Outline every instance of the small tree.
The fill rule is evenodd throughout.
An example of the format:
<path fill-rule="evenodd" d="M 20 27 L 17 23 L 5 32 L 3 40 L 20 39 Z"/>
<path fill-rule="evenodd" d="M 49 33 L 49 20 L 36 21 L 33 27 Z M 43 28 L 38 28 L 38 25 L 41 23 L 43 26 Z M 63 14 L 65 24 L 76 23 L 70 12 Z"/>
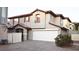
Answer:
<path fill-rule="evenodd" d="M 63 35 L 62 34 L 58 35 L 55 39 L 55 42 L 57 46 L 67 46 L 72 45 L 73 41 L 71 40 L 71 36 L 69 35 Z"/>

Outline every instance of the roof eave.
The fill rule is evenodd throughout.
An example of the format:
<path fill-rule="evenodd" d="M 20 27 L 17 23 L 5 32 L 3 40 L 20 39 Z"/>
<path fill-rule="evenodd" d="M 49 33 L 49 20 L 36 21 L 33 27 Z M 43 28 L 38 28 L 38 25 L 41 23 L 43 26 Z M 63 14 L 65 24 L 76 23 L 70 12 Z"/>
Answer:
<path fill-rule="evenodd" d="M 69 30 L 67 28 L 63 27 L 50 23 L 48 24 L 50 24 L 60 28 L 64 30 Z"/>

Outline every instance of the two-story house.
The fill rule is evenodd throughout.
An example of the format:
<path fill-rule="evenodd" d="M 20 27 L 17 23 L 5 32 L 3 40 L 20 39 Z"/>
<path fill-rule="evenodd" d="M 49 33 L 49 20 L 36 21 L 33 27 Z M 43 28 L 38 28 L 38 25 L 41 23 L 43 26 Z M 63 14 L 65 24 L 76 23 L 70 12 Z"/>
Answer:
<path fill-rule="evenodd" d="M 77 22 L 73 22 L 74 27 L 73 25 L 74 29 L 73 31 L 79 31 L 79 23 Z"/>
<path fill-rule="evenodd" d="M 36 10 L 28 14 L 20 15 L 7 18 L 9 19 L 8 26 L 8 33 L 10 33 L 17 32 L 15 33 L 21 32 L 22 34 L 22 41 L 27 40 L 35 40 L 50 41 L 54 41 L 54 38 L 59 34 L 68 34 L 68 30 L 70 30 L 66 27 L 64 27 L 68 24 L 66 23 L 65 25 L 65 19 L 68 19 L 63 16 L 64 15 L 58 14 L 53 13 L 55 12 L 49 11 L 45 11 L 37 9 Z M 71 22 L 69 19 L 67 20 L 70 22 Z"/>

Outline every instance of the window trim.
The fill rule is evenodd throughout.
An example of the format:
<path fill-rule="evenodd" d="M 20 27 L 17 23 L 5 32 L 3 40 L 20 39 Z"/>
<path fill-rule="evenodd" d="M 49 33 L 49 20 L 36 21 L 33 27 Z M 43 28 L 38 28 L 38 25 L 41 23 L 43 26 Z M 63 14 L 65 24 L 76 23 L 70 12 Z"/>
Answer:
<path fill-rule="evenodd" d="M 18 22 L 19 20 L 20 19 L 16 18 L 14 19 L 14 23 L 15 21 Z M 15 20 L 16 19 L 18 20 Z"/>
<path fill-rule="evenodd" d="M 28 17 L 24 17 L 24 22 L 30 22 L 30 16 Z M 28 19 L 28 20 L 27 21 L 27 19 Z"/>
<path fill-rule="evenodd" d="M 40 17 L 37 17 L 39 15 L 40 16 L 40 14 L 36 14 L 35 18 L 36 18 L 35 23 L 40 23 Z"/>

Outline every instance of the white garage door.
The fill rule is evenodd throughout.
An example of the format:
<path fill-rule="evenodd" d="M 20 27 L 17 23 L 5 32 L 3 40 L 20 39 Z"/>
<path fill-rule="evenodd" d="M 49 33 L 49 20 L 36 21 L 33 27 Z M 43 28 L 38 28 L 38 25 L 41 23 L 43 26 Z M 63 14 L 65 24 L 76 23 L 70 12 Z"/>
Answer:
<path fill-rule="evenodd" d="M 33 34 L 33 40 L 37 40 L 48 41 L 55 41 L 54 38 L 56 38 L 57 34 L 58 36 L 58 31 L 34 31 Z"/>

